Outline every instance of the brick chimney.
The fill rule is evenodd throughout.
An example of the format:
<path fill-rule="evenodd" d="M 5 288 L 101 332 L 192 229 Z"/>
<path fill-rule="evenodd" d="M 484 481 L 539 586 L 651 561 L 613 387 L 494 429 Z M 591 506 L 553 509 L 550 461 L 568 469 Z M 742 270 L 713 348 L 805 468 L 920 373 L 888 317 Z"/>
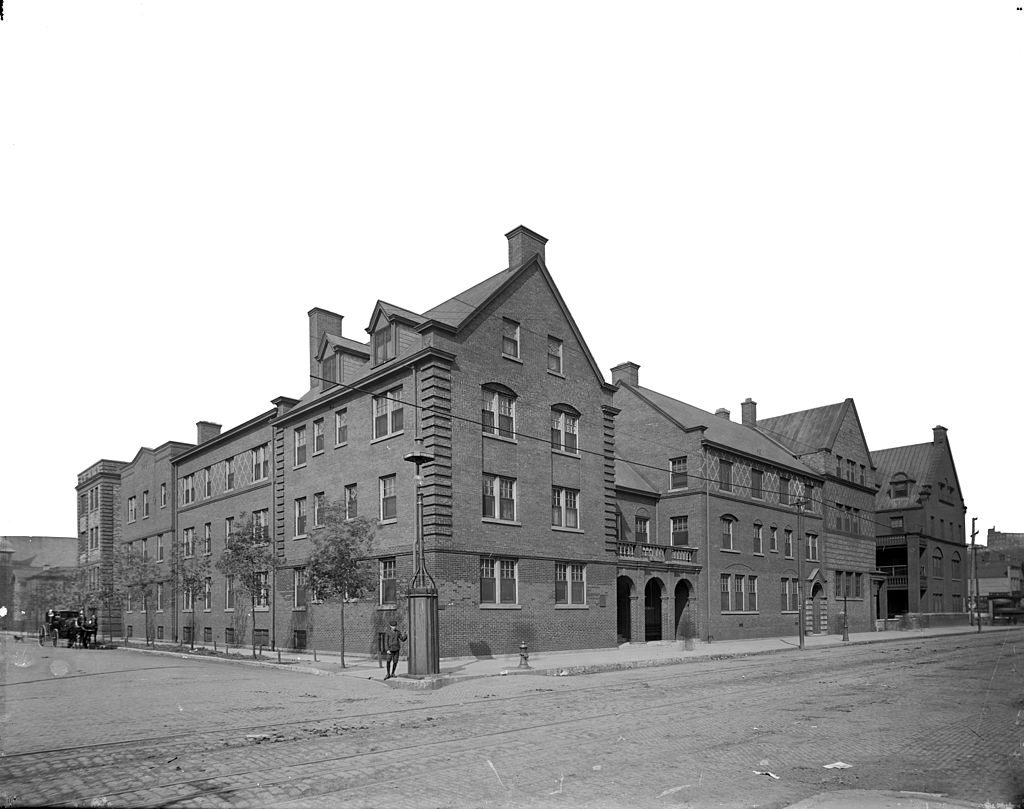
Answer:
<path fill-rule="evenodd" d="M 616 366 L 611 369 L 612 377 L 612 383 L 617 384 L 624 382 L 633 386 L 639 386 L 638 377 L 639 365 L 632 362 L 625 362 Z"/>
<path fill-rule="evenodd" d="M 524 263 L 534 255 L 538 255 L 543 262 L 545 255 L 545 245 L 548 239 L 521 225 L 505 234 L 509 244 L 509 268 L 517 267 Z"/>
<path fill-rule="evenodd" d="M 200 421 L 196 423 L 197 425 L 197 444 L 202 444 L 220 435 L 221 431 L 222 425 L 207 421 Z"/>
<path fill-rule="evenodd" d="M 741 403 L 742 424 L 749 427 L 756 427 L 756 403 L 749 396 L 745 401 Z"/>
<path fill-rule="evenodd" d="M 728 421 L 730 420 L 730 411 L 724 408 L 720 408 L 715 411 L 715 416 L 722 418 Z"/>
<path fill-rule="evenodd" d="M 325 333 L 330 333 L 336 336 L 342 336 L 342 326 L 343 316 L 320 308 L 314 308 L 308 311 L 309 323 L 309 364 L 311 377 L 320 377 L 319 363 L 315 360 L 320 341 Z M 314 387 L 320 384 L 311 378 L 309 386 Z"/>
<path fill-rule="evenodd" d="M 933 428 L 933 443 L 937 445 L 946 443 L 947 430 L 944 426 L 938 425 Z"/>

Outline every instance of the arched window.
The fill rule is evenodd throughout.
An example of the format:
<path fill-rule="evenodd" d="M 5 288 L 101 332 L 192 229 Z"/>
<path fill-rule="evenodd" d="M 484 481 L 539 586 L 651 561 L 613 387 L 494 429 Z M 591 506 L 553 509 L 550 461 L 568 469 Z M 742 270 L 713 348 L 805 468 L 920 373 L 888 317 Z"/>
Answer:
<path fill-rule="evenodd" d="M 721 544 L 722 549 L 731 550 L 735 549 L 734 540 L 734 529 L 737 522 L 735 517 L 731 515 L 723 515 L 720 521 L 722 537 Z"/>
<path fill-rule="evenodd" d="M 954 552 L 951 559 L 951 577 L 955 580 L 960 580 L 962 575 L 961 558 L 959 552 Z"/>
<path fill-rule="evenodd" d="M 943 555 L 941 549 L 937 548 L 932 552 L 932 565 L 931 576 L 940 578 L 944 576 L 943 565 Z"/>
<path fill-rule="evenodd" d="M 482 387 L 481 417 L 482 431 L 486 434 L 496 435 L 507 438 L 515 438 L 515 412 L 516 394 L 510 389 L 500 384 L 487 384 Z"/>
<path fill-rule="evenodd" d="M 579 454 L 579 424 L 580 412 L 566 404 L 557 404 L 552 407 L 551 414 L 551 445 L 552 449 L 572 454 Z"/>
<path fill-rule="evenodd" d="M 650 520 L 648 512 L 645 508 L 638 508 L 635 515 L 635 541 L 638 543 L 649 543 L 650 531 Z"/>

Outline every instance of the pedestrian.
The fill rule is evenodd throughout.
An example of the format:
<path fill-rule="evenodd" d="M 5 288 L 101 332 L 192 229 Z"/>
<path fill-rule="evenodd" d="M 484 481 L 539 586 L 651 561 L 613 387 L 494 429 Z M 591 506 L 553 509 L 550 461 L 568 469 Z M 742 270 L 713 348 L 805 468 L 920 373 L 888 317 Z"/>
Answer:
<path fill-rule="evenodd" d="M 80 639 L 80 633 L 81 627 L 78 616 L 73 616 L 67 620 L 67 624 L 68 648 L 74 648 Z"/>
<path fill-rule="evenodd" d="M 87 619 L 88 641 L 95 649 L 98 630 L 98 621 L 95 608 L 93 608 L 90 617 Z"/>
<path fill-rule="evenodd" d="M 401 649 L 401 643 L 407 640 L 407 635 L 399 630 L 395 619 L 391 619 L 387 630 L 384 634 L 384 645 L 388 655 L 387 664 L 387 673 L 384 680 L 395 677 Z"/>

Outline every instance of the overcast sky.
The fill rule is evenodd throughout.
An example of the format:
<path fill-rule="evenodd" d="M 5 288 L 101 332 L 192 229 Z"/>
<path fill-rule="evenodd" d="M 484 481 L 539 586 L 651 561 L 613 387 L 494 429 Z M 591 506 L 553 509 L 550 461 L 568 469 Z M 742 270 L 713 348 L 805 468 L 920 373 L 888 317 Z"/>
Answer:
<path fill-rule="evenodd" d="M 1014 1 L 586 3 L 105 2 L 6 0 L 0 32 L 0 234 L 5 449 L 0 534 L 75 535 L 75 476 L 99 458 L 130 461 L 141 446 L 195 440 L 195 421 L 212 420 L 230 428 L 268 408 L 276 395 L 299 397 L 307 388 L 307 311 L 316 305 L 345 315 L 344 335 L 361 341 L 377 298 L 421 312 L 507 266 L 505 232 L 522 223 L 549 238 L 547 264 L 606 378 L 618 362 L 637 361 L 642 384 L 710 411 L 754 398 L 761 418 L 854 398 L 871 449 L 929 442 L 935 425 L 947 426 L 962 490 L 979 530 L 1024 531 L 1017 474 L 1021 460 L 1021 290 L 1024 169 L 1024 14 Z"/>

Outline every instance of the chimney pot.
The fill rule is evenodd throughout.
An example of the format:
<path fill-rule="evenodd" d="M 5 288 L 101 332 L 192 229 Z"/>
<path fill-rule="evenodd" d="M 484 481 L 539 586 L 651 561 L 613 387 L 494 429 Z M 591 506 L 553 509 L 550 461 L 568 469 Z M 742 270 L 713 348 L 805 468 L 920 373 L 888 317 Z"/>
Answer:
<path fill-rule="evenodd" d="M 938 425 L 933 428 L 933 442 L 937 444 L 945 442 L 947 432 L 946 428 L 940 425 Z"/>
<path fill-rule="evenodd" d="M 726 420 L 730 420 L 730 411 L 725 408 L 720 408 L 716 410 L 715 415 Z"/>
<path fill-rule="evenodd" d="M 545 258 L 545 245 L 548 239 L 521 225 L 505 234 L 509 245 L 509 268 L 517 267 L 529 260 L 532 256 L 538 255 L 543 262 Z"/>
<path fill-rule="evenodd" d="M 222 425 L 207 421 L 199 421 L 197 424 L 197 444 L 202 444 L 220 435 Z"/>
<path fill-rule="evenodd" d="M 749 397 L 741 404 L 742 424 L 751 427 L 756 427 L 757 418 L 756 417 L 756 403 Z"/>
<path fill-rule="evenodd" d="M 611 369 L 613 384 L 618 384 L 624 382 L 633 386 L 639 386 L 638 377 L 639 365 L 632 362 L 625 362 L 616 366 Z"/>

